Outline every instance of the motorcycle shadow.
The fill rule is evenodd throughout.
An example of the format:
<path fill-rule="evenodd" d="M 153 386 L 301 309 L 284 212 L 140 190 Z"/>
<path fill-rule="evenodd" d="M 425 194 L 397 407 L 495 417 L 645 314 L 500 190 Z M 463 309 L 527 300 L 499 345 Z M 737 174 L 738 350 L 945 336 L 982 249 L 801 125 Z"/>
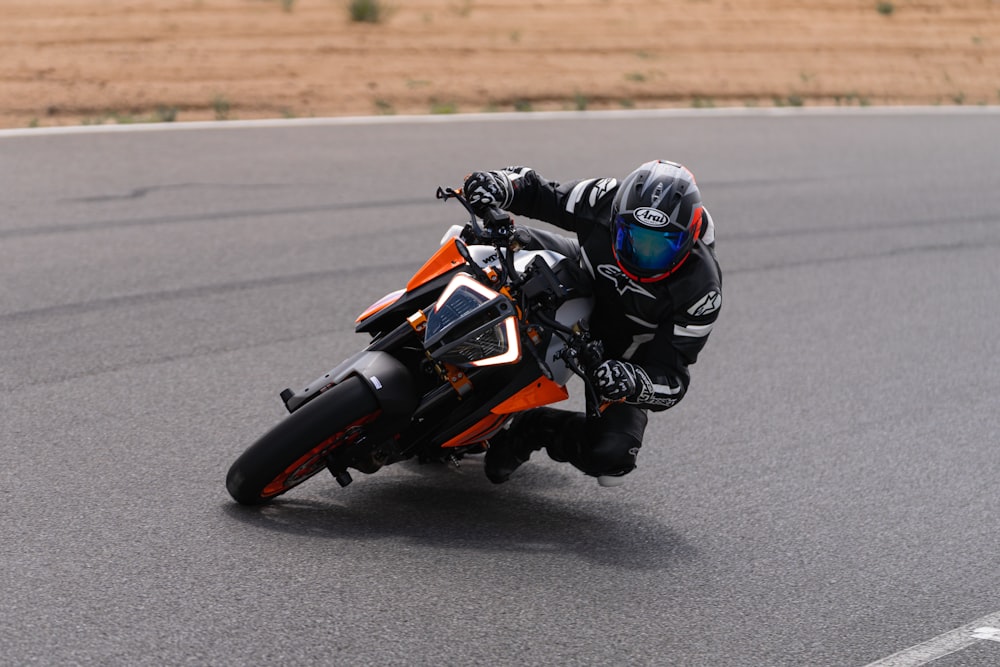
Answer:
<path fill-rule="evenodd" d="M 484 479 L 480 465 L 463 465 L 462 472 L 434 466 L 394 467 L 393 474 L 376 473 L 342 489 L 333 484 L 322 492 L 296 498 L 294 492 L 265 506 L 250 508 L 229 504 L 225 510 L 229 516 L 255 528 L 331 540 L 371 541 L 396 538 L 437 550 L 571 554 L 599 564 L 639 570 L 663 570 L 694 559 L 698 552 L 659 518 L 640 513 L 634 504 L 605 492 L 595 496 L 579 483 L 596 484 L 588 479 L 579 480 L 575 471 L 548 466 L 533 466 L 502 486 L 493 486 Z M 572 486 L 568 495 L 558 489 Z"/>

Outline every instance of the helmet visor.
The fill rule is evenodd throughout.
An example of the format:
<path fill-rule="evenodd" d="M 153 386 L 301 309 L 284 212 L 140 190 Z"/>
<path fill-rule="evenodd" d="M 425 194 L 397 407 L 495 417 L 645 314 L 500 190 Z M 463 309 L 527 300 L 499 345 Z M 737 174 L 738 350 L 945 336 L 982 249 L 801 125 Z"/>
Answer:
<path fill-rule="evenodd" d="M 619 260 L 632 269 L 642 273 L 651 274 L 666 271 L 674 265 L 684 250 L 688 232 L 679 230 L 673 225 L 660 229 L 651 229 L 640 226 L 629 220 L 628 216 L 618 215 L 615 220 L 614 251 Z"/>

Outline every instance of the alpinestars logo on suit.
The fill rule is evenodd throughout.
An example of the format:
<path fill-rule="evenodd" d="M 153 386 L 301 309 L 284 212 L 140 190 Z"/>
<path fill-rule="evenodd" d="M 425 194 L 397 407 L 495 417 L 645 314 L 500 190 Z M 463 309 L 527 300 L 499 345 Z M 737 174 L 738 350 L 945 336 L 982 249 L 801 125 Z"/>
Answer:
<path fill-rule="evenodd" d="M 653 299 L 657 298 L 654 295 L 640 285 L 631 280 L 619 267 L 609 264 L 602 264 L 597 266 L 597 273 L 614 283 L 619 294 L 623 295 L 627 292 L 632 292 Z"/>

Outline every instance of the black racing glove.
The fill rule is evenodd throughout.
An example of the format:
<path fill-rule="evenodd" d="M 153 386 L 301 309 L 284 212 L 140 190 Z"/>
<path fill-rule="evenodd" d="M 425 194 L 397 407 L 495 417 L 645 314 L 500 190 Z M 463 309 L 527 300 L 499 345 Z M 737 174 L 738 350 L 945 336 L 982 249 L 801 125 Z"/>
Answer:
<path fill-rule="evenodd" d="M 502 208 L 510 205 L 513 197 L 513 187 L 507 175 L 499 171 L 476 171 L 467 177 L 464 184 L 463 191 L 467 201 L 474 206 L 496 206 Z"/>
<path fill-rule="evenodd" d="M 630 363 L 614 360 L 605 360 L 593 373 L 592 378 L 598 392 L 603 398 L 612 401 L 623 399 L 627 401 L 636 399 L 639 379 L 636 374 L 642 371 Z"/>

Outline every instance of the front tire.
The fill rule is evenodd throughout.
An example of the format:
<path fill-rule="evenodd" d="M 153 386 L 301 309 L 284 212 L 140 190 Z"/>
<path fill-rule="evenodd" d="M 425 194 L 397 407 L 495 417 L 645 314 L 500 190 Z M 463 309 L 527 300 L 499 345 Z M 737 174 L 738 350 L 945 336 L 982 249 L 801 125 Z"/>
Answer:
<path fill-rule="evenodd" d="M 334 449 L 354 442 L 361 433 L 364 426 L 377 418 L 380 413 L 379 405 L 372 392 L 361 378 L 349 377 L 289 415 L 247 449 L 232 465 L 226 479 L 227 490 L 236 501 L 245 505 L 257 505 L 270 501 L 324 469 L 328 454 Z"/>

